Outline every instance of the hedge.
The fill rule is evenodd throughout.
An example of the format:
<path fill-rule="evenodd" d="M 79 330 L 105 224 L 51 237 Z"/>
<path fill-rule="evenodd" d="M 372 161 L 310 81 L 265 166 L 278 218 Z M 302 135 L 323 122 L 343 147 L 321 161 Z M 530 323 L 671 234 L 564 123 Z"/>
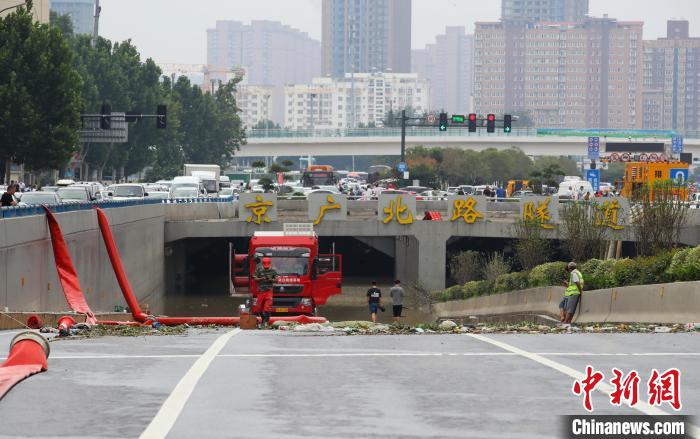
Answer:
<path fill-rule="evenodd" d="M 641 285 L 683 281 L 700 281 L 700 246 L 692 248 L 678 249 L 648 257 L 603 260 L 592 259 L 578 265 L 583 275 L 585 291 L 634 285 Z M 550 262 L 538 266 L 529 271 L 515 272 L 501 275 L 494 281 L 473 281 L 451 287 L 433 294 L 433 298 L 438 301 L 457 300 L 536 287 L 559 286 L 567 279 L 566 270 L 567 262 Z"/>

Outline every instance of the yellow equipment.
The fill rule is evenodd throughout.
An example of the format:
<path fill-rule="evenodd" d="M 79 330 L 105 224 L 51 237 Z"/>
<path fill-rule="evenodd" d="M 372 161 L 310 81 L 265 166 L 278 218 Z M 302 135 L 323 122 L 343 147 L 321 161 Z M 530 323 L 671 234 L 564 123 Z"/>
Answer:
<path fill-rule="evenodd" d="M 529 180 L 510 180 L 507 185 L 506 190 L 506 197 L 511 197 L 514 192 L 521 190 L 529 189 Z"/>
<path fill-rule="evenodd" d="M 622 196 L 629 197 L 636 191 L 645 187 L 653 187 L 654 183 L 673 180 L 677 188 L 674 188 L 674 193 L 682 199 L 687 199 L 688 194 L 685 186 L 687 182 L 682 177 L 682 175 L 687 175 L 689 164 L 680 162 L 627 162 L 625 165 L 625 173 L 623 179 L 623 187 L 621 193 Z"/>

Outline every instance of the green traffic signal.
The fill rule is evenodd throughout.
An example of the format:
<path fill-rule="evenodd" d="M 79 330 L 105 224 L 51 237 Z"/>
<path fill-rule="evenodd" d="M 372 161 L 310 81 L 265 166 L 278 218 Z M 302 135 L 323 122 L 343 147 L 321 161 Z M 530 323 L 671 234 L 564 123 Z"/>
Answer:
<path fill-rule="evenodd" d="M 447 113 L 442 112 L 444 113 L 440 113 L 439 118 L 439 131 L 443 132 L 448 130 L 447 129 L 448 125 L 448 120 Z"/>

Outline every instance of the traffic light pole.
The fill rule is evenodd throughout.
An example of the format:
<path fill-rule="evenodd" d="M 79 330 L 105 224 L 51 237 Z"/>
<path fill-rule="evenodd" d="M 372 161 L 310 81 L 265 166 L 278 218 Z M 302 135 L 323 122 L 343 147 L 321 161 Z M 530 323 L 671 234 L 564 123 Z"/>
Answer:
<path fill-rule="evenodd" d="M 405 149 L 406 129 L 406 123 L 407 119 L 405 110 L 402 110 L 401 115 L 401 163 L 405 163 Z"/>

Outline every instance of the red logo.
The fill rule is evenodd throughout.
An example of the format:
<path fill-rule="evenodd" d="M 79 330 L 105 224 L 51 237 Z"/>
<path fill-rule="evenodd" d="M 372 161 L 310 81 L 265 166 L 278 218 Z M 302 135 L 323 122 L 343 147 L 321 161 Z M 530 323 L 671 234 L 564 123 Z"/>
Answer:
<path fill-rule="evenodd" d="M 640 378 L 637 371 L 633 370 L 625 377 L 623 372 L 617 368 L 613 368 L 612 371 L 614 375 L 610 383 L 616 388 L 610 395 L 611 405 L 620 406 L 623 400 L 631 407 L 635 406 L 639 400 L 639 386 Z"/>
<path fill-rule="evenodd" d="M 676 411 L 681 410 L 682 405 L 680 399 L 680 380 L 681 374 L 678 369 L 672 368 L 661 374 L 655 369 L 652 369 L 651 377 L 648 382 L 648 390 L 649 398 L 648 403 L 653 406 L 659 406 L 666 402 Z"/>
<path fill-rule="evenodd" d="M 579 395 L 584 394 L 584 408 L 591 413 L 593 410 L 590 394 L 604 378 L 604 374 L 600 372 L 594 372 L 593 367 L 589 365 L 586 368 L 586 376 L 584 380 L 574 382 L 572 390 L 575 395 Z"/>

